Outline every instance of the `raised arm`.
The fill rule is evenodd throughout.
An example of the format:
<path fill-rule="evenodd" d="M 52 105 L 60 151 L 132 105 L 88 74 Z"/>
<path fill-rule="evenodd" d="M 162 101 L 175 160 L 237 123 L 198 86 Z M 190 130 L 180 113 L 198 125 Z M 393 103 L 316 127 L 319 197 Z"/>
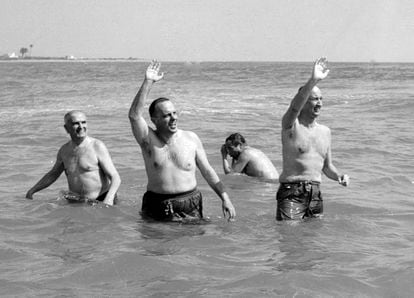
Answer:
<path fill-rule="evenodd" d="M 110 179 L 111 183 L 105 198 L 103 202 L 108 205 L 113 205 L 115 196 L 121 183 L 121 179 L 118 172 L 115 167 L 112 160 L 108 150 L 102 141 L 97 140 L 95 144 L 95 149 L 97 154 L 99 165 L 105 174 L 105 176 Z"/>
<path fill-rule="evenodd" d="M 161 64 L 154 60 L 153 60 L 146 70 L 145 77 L 143 82 L 140 88 L 133 101 L 129 111 L 129 117 L 133 134 L 138 143 L 142 145 L 148 136 L 148 126 L 143 116 L 144 110 L 144 105 L 153 84 L 163 78 L 163 73 L 159 73 Z"/>
<path fill-rule="evenodd" d="M 316 60 L 314 64 L 312 73 L 311 77 L 304 86 L 301 87 L 296 95 L 293 99 L 287 111 L 284 115 L 282 119 L 282 128 L 287 129 L 291 128 L 300 113 L 308 98 L 314 86 L 316 86 L 319 81 L 325 79 L 329 72 L 327 68 L 327 63 L 326 58 L 323 57 Z"/>
<path fill-rule="evenodd" d="M 37 192 L 48 187 L 56 181 L 64 170 L 64 167 L 63 162 L 60 156 L 60 151 L 57 155 L 57 158 L 55 163 L 52 169 L 43 176 L 26 194 L 26 198 L 29 199 L 33 199 L 33 195 Z"/>
<path fill-rule="evenodd" d="M 211 166 L 207 158 L 205 151 L 199 138 L 193 133 L 193 138 L 196 143 L 197 147 L 196 154 L 196 163 L 202 175 L 209 185 L 215 192 L 219 196 L 222 201 L 222 208 L 224 217 L 228 216 L 228 220 L 233 220 L 236 215 L 235 209 L 228 195 L 225 190 L 223 185 L 214 169 Z"/>

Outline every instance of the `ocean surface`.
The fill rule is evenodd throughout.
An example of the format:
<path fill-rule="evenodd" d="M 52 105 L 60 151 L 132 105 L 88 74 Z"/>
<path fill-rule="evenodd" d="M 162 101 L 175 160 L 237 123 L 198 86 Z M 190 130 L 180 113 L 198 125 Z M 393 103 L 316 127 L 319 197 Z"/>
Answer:
<path fill-rule="evenodd" d="M 330 74 L 319 86 L 323 93 L 323 106 L 319 122 L 331 127 L 333 161 L 339 170 L 352 178 L 348 188 L 323 177 L 324 213 L 323 218 L 296 222 L 275 222 L 277 183 L 270 183 L 242 175 L 223 175 L 219 147 L 232 132 L 242 133 L 250 145 L 266 152 L 281 173 L 281 118 L 297 90 L 310 76 L 313 63 L 162 63 L 165 78 L 153 87 L 149 102 L 159 96 L 171 97 L 180 113 L 179 128 L 196 132 L 202 141 L 210 162 L 226 186 L 237 212 L 236 221 L 230 223 L 223 219 L 220 201 L 198 172 L 199 187 L 204 196 L 204 212 L 211 220 L 205 224 L 156 223 L 145 221 L 140 217 L 141 198 L 146 189 L 147 180 L 140 149 L 132 135 L 128 118 L 129 107 L 142 82 L 148 62 L 124 61 L 13 61 L 0 63 L 0 263 L 0 297 L 413 297 L 414 290 L 414 64 L 346 63 L 329 63 Z M 25 199 L 25 194 L 54 164 L 58 148 L 70 139 L 63 128 L 63 114 L 72 109 L 82 109 L 88 116 L 89 134 L 105 142 L 122 179 L 118 195 L 121 203 L 114 207 L 69 204 L 59 197 L 59 192 L 68 188 L 64 174 L 50 187 L 36 194 L 33 201 Z"/>

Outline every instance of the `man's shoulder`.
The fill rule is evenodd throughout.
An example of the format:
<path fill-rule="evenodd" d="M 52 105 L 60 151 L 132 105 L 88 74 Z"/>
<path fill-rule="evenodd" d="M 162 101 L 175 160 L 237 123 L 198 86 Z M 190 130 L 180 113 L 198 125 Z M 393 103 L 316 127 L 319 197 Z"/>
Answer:
<path fill-rule="evenodd" d="M 93 137 L 89 137 L 90 142 L 95 148 L 98 147 L 98 148 L 104 146 L 102 147 L 106 147 L 103 141 L 100 140 Z"/>
<path fill-rule="evenodd" d="M 90 148 L 94 151 L 94 153 L 98 155 L 104 154 L 109 151 L 108 150 L 106 146 L 103 141 L 100 140 L 95 138 L 89 137 L 90 141 L 89 139 L 90 144 L 87 146 Z"/>
<path fill-rule="evenodd" d="M 199 138 L 197 134 L 195 132 L 186 130 L 180 130 L 176 133 L 179 133 L 179 137 L 180 137 L 193 140 L 198 140 Z"/>
<path fill-rule="evenodd" d="M 72 148 L 71 141 L 67 141 L 69 142 L 64 143 L 60 148 L 58 152 L 61 153 L 71 149 Z"/>
<path fill-rule="evenodd" d="M 330 132 L 330 128 L 328 126 L 318 123 L 316 123 L 316 125 L 317 129 L 321 131 L 322 132 L 330 133 L 328 132 Z"/>
<path fill-rule="evenodd" d="M 295 129 L 299 124 L 300 126 L 300 123 L 298 119 L 299 118 L 295 118 L 295 119 L 291 124 L 290 126 L 284 127 L 282 124 L 282 132 L 290 131 Z"/>
<path fill-rule="evenodd" d="M 300 125 L 298 119 L 294 119 L 296 120 L 292 123 L 292 125 L 288 127 L 284 127 L 282 126 L 281 132 L 282 138 L 282 142 L 286 137 L 288 138 L 292 138 L 295 134 L 295 133 Z"/>
<path fill-rule="evenodd" d="M 257 154 L 257 149 L 251 147 L 247 147 L 241 152 L 240 153 L 237 159 L 237 160 L 242 161 L 248 161 L 255 157 Z"/>
<path fill-rule="evenodd" d="M 243 153 L 245 153 L 247 158 L 257 160 L 258 158 L 261 159 L 266 156 L 264 152 L 259 149 L 251 147 L 248 147 L 247 150 L 244 150 Z"/>
<path fill-rule="evenodd" d="M 259 149 L 249 146 L 248 146 L 246 147 L 245 147 L 241 154 L 244 155 L 252 155 L 256 153 L 261 152 Z"/>

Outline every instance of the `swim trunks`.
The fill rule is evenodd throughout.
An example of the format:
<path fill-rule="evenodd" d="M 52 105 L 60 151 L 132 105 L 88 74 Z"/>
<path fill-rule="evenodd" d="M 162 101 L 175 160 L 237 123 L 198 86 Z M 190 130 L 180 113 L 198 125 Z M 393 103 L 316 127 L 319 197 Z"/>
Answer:
<path fill-rule="evenodd" d="M 277 201 L 276 220 L 284 220 L 303 219 L 309 217 L 314 217 L 323 213 L 323 204 L 322 195 L 320 189 L 320 183 L 312 181 L 297 181 L 299 182 L 281 183 L 276 196 Z"/>
<path fill-rule="evenodd" d="M 200 191 L 196 189 L 187 192 L 176 194 L 159 194 L 148 190 L 144 195 L 142 201 L 142 214 L 157 220 L 178 221 L 185 219 L 203 219 L 202 208 L 202 195 Z"/>

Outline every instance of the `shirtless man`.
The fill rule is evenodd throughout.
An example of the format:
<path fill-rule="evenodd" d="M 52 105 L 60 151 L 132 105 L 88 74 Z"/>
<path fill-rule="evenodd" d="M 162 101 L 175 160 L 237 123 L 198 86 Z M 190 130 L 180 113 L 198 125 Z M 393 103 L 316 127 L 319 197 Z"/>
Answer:
<path fill-rule="evenodd" d="M 271 180 L 278 179 L 278 172 L 268 157 L 260 150 L 250 147 L 246 142 L 244 137 L 238 133 L 234 133 L 227 138 L 221 149 L 224 174 L 237 173 L 243 173 L 249 176 L 258 177 Z M 228 155 L 232 157 L 232 164 L 230 167 L 227 157 Z"/>
<path fill-rule="evenodd" d="M 172 102 L 166 98 L 159 98 L 153 101 L 149 108 L 149 113 L 155 129 L 149 127 L 144 118 L 144 105 L 153 84 L 163 78 L 163 73 L 160 73 L 160 63 L 153 61 L 147 69 L 143 83 L 132 103 L 129 113 L 129 117 L 133 133 L 142 150 L 148 179 L 147 190 L 143 197 L 142 206 L 142 214 L 157 220 L 164 220 L 177 221 L 202 218 L 202 194 L 197 190 L 196 171 L 197 167 L 210 186 L 222 200 L 222 207 L 224 216 L 228 215 L 229 219 L 233 219 L 235 215 L 235 210 L 223 185 L 216 173 L 209 163 L 201 142 L 195 133 L 178 129 L 177 125 L 178 117 L 177 112 Z"/>
<path fill-rule="evenodd" d="M 114 165 L 107 149 L 103 142 L 87 135 L 87 127 L 86 116 L 83 112 L 77 111 L 70 111 L 64 117 L 64 125 L 65 129 L 72 139 L 62 146 L 58 152 L 56 161 L 52 169 L 41 178 L 26 194 L 26 198 L 33 199 L 34 193 L 48 187 L 58 179 L 62 172 L 65 172 L 67 179 L 70 194 L 65 197 L 71 201 L 80 201 L 97 200 L 109 205 L 113 205 L 116 194 L 121 182 L 120 177 Z"/>
<path fill-rule="evenodd" d="M 329 178 L 344 186 L 349 185 L 349 177 L 338 173 L 336 167 L 332 164 L 331 149 L 331 132 L 329 128 L 316 122 L 316 118 L 319 116 L 322 105 L 322 97 L 320 89 L 316 86 L 318 82 L 326 78 L 329 72 L 326 62 L 326 58 L 320 58 L 315 62 L 311 77 L 305 85 L 300 88 L 282 119 L 283 170 L 279 178 L 280 184 L 277 196 L 276 220 L 295 219 L 316 216 L 323 213 L 323 202 L 320 187 L 322 172 Z"/>

